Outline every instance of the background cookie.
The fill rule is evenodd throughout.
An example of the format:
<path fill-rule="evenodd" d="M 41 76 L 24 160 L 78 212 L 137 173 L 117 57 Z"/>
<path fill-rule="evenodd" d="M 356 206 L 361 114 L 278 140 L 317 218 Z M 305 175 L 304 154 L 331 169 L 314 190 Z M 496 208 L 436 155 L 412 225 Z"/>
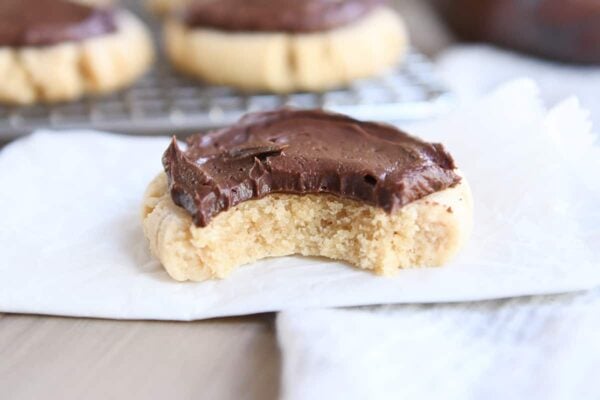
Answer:
<path fill-rule="evenodd" d="M 161 15 L 163 16 L 175 11 L 185 5 L 190 3 L 191 0 L 145 0 L 145 7 L 153 13 L 160 16 Z"/>
<path fill-rule="evenodd" d="M 408 37 L 403 22 L 392 9 L 379 5 L 364 16 L 351 23 L 336 28 L 312 32 L 240 32 L 186 25 L 181 19 L 172 17 L 166 22 L 165 31 L 166 50 L 171 61 L 181 71 L 211 83 L 229 85 L 248 91 L 292 92 L 301 90 L 320 91 L 347 84 L 354 80 L 375 75 L 399 62 L 408 45 Z"/>
<path fill-rule="evenodd" d="M 114 16 L 116 28 L 114 32 L 87 38 L 82 40 L 68 41 L 47 45 L 6 46 L 0 47 L 0 76 L 11 76 L 10 80 L 0 81 L 0 102 L 16 104 L 31 104 L 37 102 L 56 102 L 76 99 L 85 94 L 109 92 L 126 86 L 143 74 L 150 65 L 153 58 L 153 47 L 148 31 L 138 18 L 126 11 L 117 11 Z"/>

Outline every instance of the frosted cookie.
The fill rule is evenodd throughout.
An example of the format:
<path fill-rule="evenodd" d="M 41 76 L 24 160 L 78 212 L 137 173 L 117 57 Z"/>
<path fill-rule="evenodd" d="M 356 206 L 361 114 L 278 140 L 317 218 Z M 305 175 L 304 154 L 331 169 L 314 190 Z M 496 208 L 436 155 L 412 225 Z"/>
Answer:
<path fill-rule="evenodd" d="M 469 186 L 442 145 L 426 143 L 391 126 L 355 120 L 345 116 L 316 110 L 300 111 L 286 109 L 276 111 L 250 114 L 229 128 L 190 137 L 184 149 L 174 140 L 163 155 L 164 171 L 148 186 L 143 205 L 143 227 L 152 252 L 174 279 L 198 281 L 225 277 L 237 267 L 263 258 L 295 254 L 326 257 L 344 261 L 375 273 L 388 275 L 402 268 L 442 265 L 457 253 L 470 233 L 472 218 L 472 202 Z"/>
<path fill-rule="evenodd" d="M 78 2 L 63 0 L 3 0 L 0 5 L 0 76 L 11 78 L 0 81 L 0 102 L 23 105 L 38 102 L 56 102 L 76 99 L 85 94 L 104 93 L 127 86 L 144 73 L 153 60 L 153 48 L 148 31 L 139 20 L 127 11 L 103 7 L 97 8 Z"/>
<path fill-rule="evenodd" d="M 170 60 L 179 70 L 210 83 L 228 85 L 247 91 L 291 92 L 296 91 L 320 91 L 348 84 L 354 80 L 378 74 L 399 62 L 407 47 L 407 34 L 401 18 L 381 0 L 207 0 L 192 3 L 175 16 L 168 19 L 165 25 L 165 44 Z"/>

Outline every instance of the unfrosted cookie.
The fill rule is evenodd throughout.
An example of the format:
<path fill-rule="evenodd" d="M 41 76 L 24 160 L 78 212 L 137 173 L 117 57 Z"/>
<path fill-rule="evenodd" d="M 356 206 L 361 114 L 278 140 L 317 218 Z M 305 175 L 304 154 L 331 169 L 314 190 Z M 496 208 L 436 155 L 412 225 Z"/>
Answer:
<path fill-rule="evenodd" d="M 95 8 L 78 3 L 64 0 L 4 0 L 0 5 L 0 76 L 11 77 L 0 81 L 0 102 L 23 105 L 38 102 L 56 102 L 76 99 L 85 94 L 109 92 L 129 85 L 146 71 L 153 59 L 153 48 L 148 31 L 138 19 L 127 11 L 104 8 Z"/>
<path fill-rule="evenodd" d="M 247 91 L 289 92 L 306 90 L 319 91 L 348 84 L 354 80 L 379 74 L 399 62 L 407 48 L 408 38 L 404 25 L 398 14 L 386 6 L 384 0 L 308 0 L 300 2 L 295 0 L 219 0 L 194 3 L 186 7 L 185 11 L 169 18 L 165 25 L 166 50 L 172 63 L 181 71 L 211 83 L 229 85 Z"/>
<path fill-rule="evenodd" d="M 174 140 L 163 156 L 164 171 L 148 186 L 143 205 L 143 227 L 151 250 L 174 279 L 198 281 L 225 277 L 237 267 L 263 258 L 295 254 L 330 257 L 386 276 L 402 268 L 442 265 L 457 253 L 469 235 L 472 221 L 472 200 L 467 182 L 459 173 L 450 156 L 440 144 L 430 144 L 408 135 L 391 126 L 357 121 L 341 115 L 315 110 L 302 111 L 279 110 L 271 112 L 250 114 L 231 127 L 203 135 L 191 136 L 184 151 Z"/>

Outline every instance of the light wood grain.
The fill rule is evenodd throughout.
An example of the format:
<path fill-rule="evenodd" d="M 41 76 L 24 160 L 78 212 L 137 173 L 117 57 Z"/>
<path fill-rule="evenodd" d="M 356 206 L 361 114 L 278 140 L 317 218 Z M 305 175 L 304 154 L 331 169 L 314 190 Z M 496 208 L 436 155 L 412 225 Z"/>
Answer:
<path fill-rule="evenodd" d="M 114 321 L 7 315 L 0 319 L 0 399 L 110 399 L 114 398 L 149 399 L 277 399 L 279 376 L 279 355 L 273 330 L 272 316 L 258 316 L 187 323 L 168 322 Z"/>

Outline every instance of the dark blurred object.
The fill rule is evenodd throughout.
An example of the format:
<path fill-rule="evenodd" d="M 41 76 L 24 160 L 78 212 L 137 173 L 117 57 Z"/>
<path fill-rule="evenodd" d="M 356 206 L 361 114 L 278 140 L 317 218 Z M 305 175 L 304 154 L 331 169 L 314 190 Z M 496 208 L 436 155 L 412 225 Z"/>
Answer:
<path fill-rule="evenodd" d="M 462 39 L 477 41 L 485 41 L 539 56 L 567 62 L 591 64 L 600 64 L 600 0 L 432 0 L 443 18 L 454 32 Z"/>

